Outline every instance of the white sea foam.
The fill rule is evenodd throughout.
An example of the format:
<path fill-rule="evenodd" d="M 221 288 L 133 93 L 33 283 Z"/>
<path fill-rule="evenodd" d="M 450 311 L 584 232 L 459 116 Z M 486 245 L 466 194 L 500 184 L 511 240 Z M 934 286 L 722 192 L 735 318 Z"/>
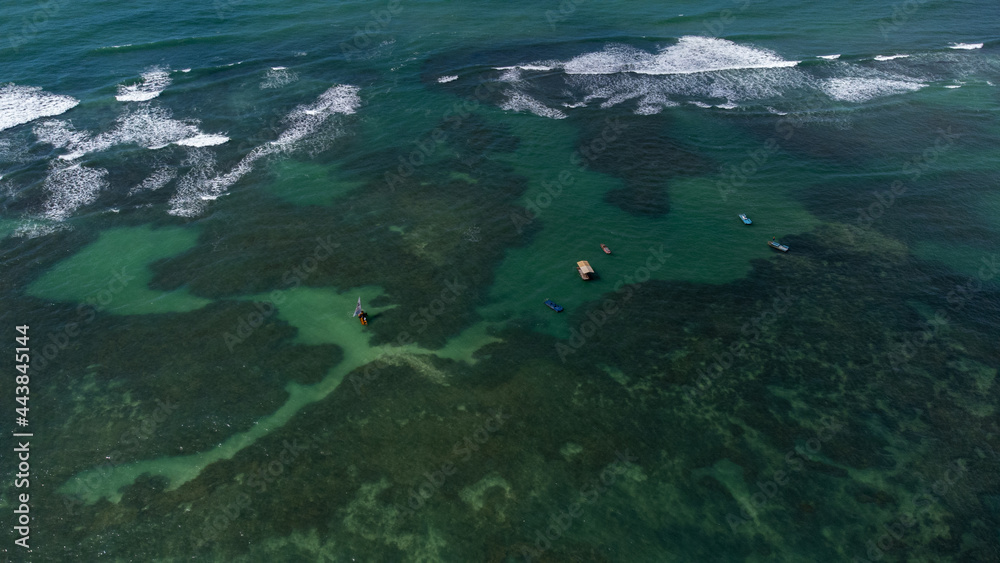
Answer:
<path fill-rule="evenodd" d="M 58 231 L 70 229 L 68 226 L 62 223 L 45 220 L 31 219 L 27 219 L 15 229 L 11 236 L 31 239 L 50 234 Z"/>
<path fill-rule="evenodd" d="M 697 98 L 707 106 L 718 100 L 736 103 L 740 101 L 779 97 L 788 89 L 805 87 L 809 85 L 811 79 L 796 68 L 774 68 L 770 69 L 750 69 L 662 76 L 626 74 L 602 75 L 575 75 L 567 77 L 571 89 L 583 93 L 585 103 L 602 98 L 601 108 L 608 108 L 636 98 L 641 105 L 644 101 L 657 103 L 664 107 L 675 105 L 679 101 L 692 101 L 686 98 Z"/>
<path fill-rule="evenodd" d="M 961 87 L 961 85 L 945 85 L 944 88 L 949 89 L 956 89 Z"/>
<path fill-rule="evenodd" d="M 514 84 L 521 82 L 522 74 L 522 69 L 518 67 L 508 67 L 499 69 L 503 71 L 499 79 L 500 81 Z"/>
<path fill-rule="evenodd" d="M 52 145 L 55 148 L 63 148 L 68 146 L 79 147 L 89 139 L 89 134 L 85 132 L 80 132 L 73 129 L 72 122 L 56 120 L 49 120 L 36 124 L 33 128 L 33 133 L 40 142 Z"/>
<path fill-rule="evenodd" d="M 984 43 L 954 43 L 948 47 L 952 49 L 965 50 L 970 50 L 981 49 L 984 45 Z"/>
<path fill-rule="evenodd" d="M 65 164 L 54 161 L 44 182 L 44 188 L 49 194 L 44 204 L 43 218 L 57 221 L 62 221 L 69 217 L 76 209 L 96 201 L 100 191 L 108 186 L 106 179 L 108 170 L 100 168 L 89 168 L 76 164 Z"/>
<path fill-rule="evenodd" d="M 298 75 L 294 72 L 289 70 L 285 67 L 273 67 L 266 72 L 264 79 L 260 85 L 260 89 L 271 89 L 280 88 L 292 83 L 299 79 Z"/>
<path fill-rule="evenodd" d="M 611 74 L 625 72 L 654 75 L 670 75 L 702 73 L 742 69 L 794 67 L 799 62 L 785 60 L 771 50 L 743 45 L 724 39 L 696 36 L 680 37 L 677 43 L 652 54 L 633 47 L 621 45 L 609 45 L 602 51 L 580 55 L 560 65 L 567 74 Z"/>
<path fill-rule="evenodd" d="M 506 102 L 502 103 L 500 107 L 505 110 L 518 112 L 523 111 L 527 111 L 540 116 L 555 119 L 562 119 L 568 117 L 565 113 L 559 110 L 545 106 L 543 103 L 522 92 L 516 91 L 509 91 L 507 94 L 508 98 Z"/>
<path fill-rule="evenodd" d="M 172 118 L 171 112 L 167 109 L 141 104 L 125 111 L 116 121 L 113 129 L 94 136 L 87 132 L 73 130 L 72 123 L 61 121 L 46 121 L 36 126 L 33 131 L 40 142 L 48 143 L 57 148 L 65 148 L 68 152 L 58 157 L 64 160 L 74 160 L 88 153 L 102 151 L 116 145 L 125 144 L 135 144 L 151 149 L 160 149 L 172 143 L 190 146 L 208 146 L 220 144 L 229 140 L 227 136 L 216 134 L 205 134 L 198 129 L 196 120 L 181 121 Z"/>
<path fill-rule="evenodd" d="M 164 90 L 170 85 L 171 81 L 169 74 L 166 70 L 159 68 L 152 68 L 143 74 L 139 82 L 135 84 L 127 85 L 119 85 L 116 99 L 123 102 L 136 101 L 147 101 L 157 97 Z"/>
<path fill-rule="evenodd" d="M 437 80 L 438 83 L 446 83 L 454 81 L 460 78 L 456 75 L 447 75 L 445 76 L 439 77 Z"/>
<path fill-rule="evenodd" d="M 526 110 L 539 115 L 556 118 L 565 116 L 562 112 L 550 108 L 530 90 L 531 71 L 563 69 L 570 96 L 580 97 L 568 103 L 560 101 L 561 105 L 569 108 L 602 99 L 600 106 L 605 109 L 634 99 L 638 114 L 651 114 L 691 97 L 703 98 L 705 103 L 727 100 L 721 107 L 730 108 L 741 100 L 779 97 L 788 89 L 806 86 L 811 79 L 795 67 L 799 61 L 788 61 L 771 51 L 757 47 L 740 45 L 729 40 L 685 35 L 675 44 L 653 53 L 627 45 L 611 44 L 598 51 L 581 54 L 566 61 L 546 61 L 495 68 L 503 73 L 500 79 L 516 87 L 502 107 L 506 109 Z"/>
<path fill-rule="evenodd" d="M 222 144 L 230 140 L 226 135 L 200 133 L 194 136 L 182 139 L 174 142 L 174 144 L 185 146 L 198 147 L 213 146 Z"/>
<path fill-rule="evenodd" d="M 0 131 L 26 123 L 42 117 L 49 117 L 59 115 L 78 105 L 79 101 L 73 97 L 48 93 L 37 87 L 23 86 L 8 84 L 0 87 Z"/>
<path fill-rule="evenodd" d="M 252 170 L 256 161 L 274 154 L 291 152 L 305 138 L 317 132 L 333 114 L 354 114 L 361 103 L 358 87 L 351 85 L 340 85 L 328 89 L 312 104 L 297 106 L 285 118 L 288 127 L 277 139 L 254 148 L 230 170 L 224 174 L 218 173 L 214 156 L 200 147 L 192 149 L 188 165 L 192 170 L 178 181 L 178 188 L 171 200 L 168 213 L 178 216 L 191 217 L 201 213 L 209 201 L 213 200 L 224 194 L 232 185 Z"/>
<path fill-rule="evenodd" d="M 0 162 L 7 164 L 11 164 L 31 161 L 35 159 L 29 153 L 29 147 L 23 143 L 8 139 L 0 139 Z"/>
<path fill-rule="evenodd" d="M 863 102 L 879 97 L 915 91 L 926 86 L 926 84 L 911 81 L 864 77 L 846 77 L 844 78 L 834 78 L 826 79 L 823 83 L 823 91 L 832 98 L 843 101 L 856 102 Z"/>
<path fill-rule="evenodd" d="M 652 115 L 657 114 L 662 112 L 664 106 L 652 104 L 641 104 L 635 109 L 634 113 L 638 115 Z"/>
<path fill-rule="evenodd" d="M 154 191 L 164 187 L 177 176 L 177 170 L 172 167 L 168 167 L 164 166 L 157 169 L 148 177 L 139 184 L 131 189 L 128 194 L 129 196 L 141 191 Z"/>
<path fill-rule="evenodd" d="M 183 73 L 187 73 L 191 72 L 192 69 L 191 68 L 185 68 L 187 69 L 182 69 L 179 71 Z"/>
<path fill-rule="evenodd" d="M 897 54 L 895 55 L 878 55 L 874 57 L 874 60 L 879 61 L 888 61 L 896 59 L 904 58 L 908 58 L 911 56 L 907 54 Z"/>
<path fill-rule="evenodd" d="M 819 58 L 829 60 L 835 60 L 839 59 L 841 55 L 839 54 L 833 54 L 831 55 L 821 55 L 817 57 Z"/>

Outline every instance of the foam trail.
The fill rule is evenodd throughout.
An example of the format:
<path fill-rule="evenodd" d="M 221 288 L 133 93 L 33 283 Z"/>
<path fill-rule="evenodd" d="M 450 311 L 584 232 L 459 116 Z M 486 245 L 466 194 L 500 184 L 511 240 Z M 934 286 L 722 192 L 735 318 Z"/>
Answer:
<path fill-rule="evenodd" d="M 522 92 L 514 91 L 508 93 L 508 100 L 499 106 L 503 109 L 516 112 L 523 111 L 528 111 L 536 115 L 556 119 L 563 119 L 567 117 L 565 113 L 559 110 L 547 107 L 542 103 Z"/>
<path fill-rule="evenodd" d="M 332 114 L 354 114 L 361 103 L 358 86 L 341 85 L 327 89 L 314 103 L 295 107 L 284 120 L 290 125 L 277 139 L 254 148 L 226 174 L 220 174 L 216 171 L 214 157 L 200 149 L 192 150 L 193 169 L 178 182 L 178 190 L 170 201 L 169 214 L 185 217 L 192 217 L 201 213 L 209 201 L 213 200 L 224 194 L 228 188 L 253 169 L 255 161 L 273 154 L 292 151 L 297 143 L 319 129 Z"/>
<path fill-rule="evenodd" d="M 879 61 L 887 61 L 902 58 L 907 58 L 911 56 L 907 54 L 897 54 L 895 55 L 878 55 L 874 57 L 874 60 Z"/>
<path fill-rule="evenodd" d="M 952 49 L 963 50 L 970 50 L 981 49 L 984 45 L 984 43 L 954 43 L 948 47 Z"/>
<path fill-rule="evenodd" d="M 169 74 L 166 70 L 158 68 L 153 68 L 142 75 L 140 82 L 132 85 L 119 85 L 116 99 L 123 102 L 132 101 L 148 101 L 158 96 L 171 82 Z"/>
<path fill-rule="evenodd" d="M 12 234 L 11 236 L 31 239 L 50 234 L 62 230 L 67 230 L 70 228 L 64 224 L 56 222 L 46 221 L 41 221 L 33 219 L 26 219 Z"/>
<path fill-rule="evenodd" d="M 141 183 L 130 190 L 127 195 L 132 195 L 141 191 L 155 191 L 165 186 L 177 176 L 176 169 L 169 167 L 162 167 L 157 169 Z"/>
<path fill-rule="evenodd" d="M 843 101 L 858 102 L 863 102 L 879 97 L 896 94 L 915 91 L 926 86 L 926 84 L 916 82 L 878 78 L 849 77 L 847 78 L 835 78 L 827 79 L 823 84 L 823 91 L 832 98 Z"/>
<path fill-rule="evenodd" d="M 49 117 L 62 114 L 79 104 L 79 100 L 69 96 L 48 93 L 37 87 L 19 86 L 11 83 L 0 87 L 0 131 L 26 123 L 42 117 Z"/>
<path fill-rule="evenodd" d="M 841 55 L 839 54 L 833 54 L 831 55 L 821 55 L 817 57 L 819 58 L 829 60 L 835 60 L 839 59 Z"/>
<path fill-rule="evenodd" d="M 197 128 L 198 120 L 181 121 L 172 118 L 171 112 L 165 108 L 152 107 L 147 104 L 140 104 L 119 116 L 113 129 L 94 136 L 87 132 L 75 131 L 71 123 L 58 121 L 46 121 L 36 126 L 33 131 L 40 142 L 51 144 L 56 148 L 65 148 L 68 152 L 58 158 L 65 160 L 74 160 L 88 153 L 102 151 L 119 144 L 134 144 L 151 149 L 160 149 L 172 143 L 189 146 L 208 146 L 221 144 L 229 140 L 226 136 L 218 134 L 205 134 Z"/>

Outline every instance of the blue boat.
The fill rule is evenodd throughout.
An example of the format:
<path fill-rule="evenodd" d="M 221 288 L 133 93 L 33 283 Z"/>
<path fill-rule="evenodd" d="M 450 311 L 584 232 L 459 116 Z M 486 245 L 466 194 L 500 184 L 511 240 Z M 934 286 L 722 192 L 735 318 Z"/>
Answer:
<path fill-rule="evenodd" d="M 553 310 L 558 313 L 563 311 L 563 307 L 560 306 L 550 300 L 546 300 L 545 299 L 544 304 L 549 307 Z"/>
<path fill-rule="evenodd" d="M 744 224 L 748 225 L 752 224 L 752 221 L 748 218 L 746 214 L 740 214 L 739 216 L 741 220 L 742 220 Z"/>

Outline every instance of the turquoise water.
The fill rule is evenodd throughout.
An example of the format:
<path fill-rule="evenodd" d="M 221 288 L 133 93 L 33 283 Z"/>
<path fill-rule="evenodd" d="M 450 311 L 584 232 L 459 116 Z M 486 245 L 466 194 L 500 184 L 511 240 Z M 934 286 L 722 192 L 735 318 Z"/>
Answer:
<path fill-rule="evenodd" d="M 0 8 L 0 314 L 11 350 L 18 325 L 30 326 L 30 408 L 27 427 L 15 426 L 12 379 L 6 429 L 32 431 L 30 554 L 11 525 L 1 552 L 10 561 L 948 561 L 993 561 L 1000 546 L 996 380 L 1000 356 L 1000 203 L 996 151 L 1000 133 L 1000 12 L 987 1 L 805 5 L 791 2 L 557 3 L 346 2 L 74 3 L 55 1 Z M 0 499 L 10 522 L 19 503 L 12 476 Z M 589 260 L 599 279 L 583 283 L 574 269 Z M 371 321 L 364 327 L 351 317 L 359 296 Z M 791 248 L 779 254 L 764 244 L 773 237 Z M 548 298 L 566 308 L 558 315 L 541 303 Z M 5 454 L 4 473 L 18 472 Z"/>

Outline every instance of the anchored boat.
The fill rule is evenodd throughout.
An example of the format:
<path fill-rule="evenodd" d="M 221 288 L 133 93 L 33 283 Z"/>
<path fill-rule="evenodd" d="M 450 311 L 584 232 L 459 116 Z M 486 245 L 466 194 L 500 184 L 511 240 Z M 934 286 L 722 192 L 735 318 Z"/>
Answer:
<path fill-rule="evenodd" d="M 748 225 L 752 224 L 752 221 L 748 218 L 746 214 L 739 214 L 740 219 L 742 220 L 744 224 Z"/>
<path fill-rule="evenodd" d="M 610 255 L 612 253 L 608 246 L 607 245 L 602 243 L 600 246 L 605 253 Z"/>
<path fill-rule="evenodd" d="M 593 280 L 596 274 L 593 269 L 590 265 L 588 261 L 578 261 L 577 264 L 577 270 L 582 279 L 586 281 Z"/>
<path fill-rule="evenodd" d="M 551 300 L 546 300 L 545 299 L 544 304 L 556 312 L 562 312 L 564 309 L 560 306 L 555 303 Z"/>
<path fill-rule="evenodd" d="M 768 245 L 772 248 L 786 253 L 789 249 L 789 247 L 778 242 L 773 237 L 772 240 L 768 241 Z"/>
<path fill-rule="evenodd" d="M 356 309 L 353 316 L 358 317 L 362 325 L 368 325 L 368 316 L 366 312 L 362 309 L 361 298 L 359 297 Z"/>

